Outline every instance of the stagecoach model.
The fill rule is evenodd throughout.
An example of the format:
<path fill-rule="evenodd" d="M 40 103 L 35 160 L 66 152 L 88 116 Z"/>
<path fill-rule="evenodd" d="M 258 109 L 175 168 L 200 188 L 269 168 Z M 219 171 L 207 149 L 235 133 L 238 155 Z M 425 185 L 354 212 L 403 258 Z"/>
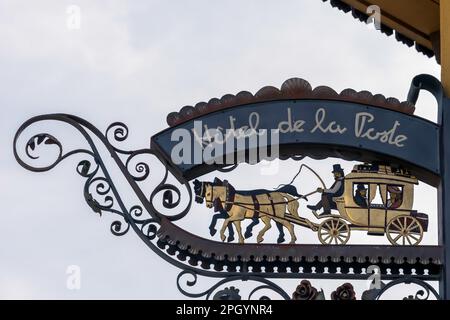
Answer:
<path fill-rule="evenodd" d="M 407 170 L 386 165 L 374 164 L 354 165 L 353 171 L 343 178 L 344 190 L 342 196 L 332 198 L 337 210 L 337 214 L 318 215 L 314 210 L 313 214 L 321 222 L 317 223 L 298 215 L 299 201 L 317 192 L 313 192 L 304 196 L 298 194 L 294 186 L 288 185 L 276 190 L 265 190 L 237 191 L 228 182 L 217 179 L 212 183 L 195 181 L 195 188 L 196 198 L 201 204 L 205 200 L 209 208 L 219 206 L 220 215 L 225 221 L 221 229 L 221 240 L 225 240 L 225 229 L 233 223 L 237 229 L 240 243 L 244 242 L 240 222 L 249 218 L 255 220 L 246 228 L 245 239 L 252 235 L 251 230 L 260 220 L 264 222 L 265 226 L 259 233 L 257 239 L 258 243 L 263 241 L 263 236 L 270 227 L 270 221 L 276 221 L 282 239 L 284 235 L 283 227 L 287 228 L 291 236 L 291 243 L 295 243 L 296 239 L 293 224 L 307 228 L 318 233 L 318 238 L 322 244 L 331 245 L 344 245 L 350 240 L 351 230 L 367 231 L 369 235 L 386 236 L 392 245 L 407 245 L 414 246 L 419 244 L 428 228 L 428 215 L 413 210 L 414 192 L 414 186 L 418 184 L 418 180 Z M 218 219 L 213 219 L 214 224 Z"/>
<path fill-rule="evenodd" d="M 344 193 L 341 197 L 333 198 L 338 211 L 337 215 L 320 216 L 316 215 L 317 219 L 325 219 L 317 228 L 319 239 L 323 244 L 346 244 L 350 238 L 351 230 L 362 230 L 367 231 L 369 235 L 386 235 L 392 245 L 418 245 L 421 241 L 428 228 L 428 215 L 413 210 L 414 186 L 418 184 L 418 180 L 405 169 L 399 169 L 386 165 L 356 165 L 350 174 L 346 175 L 344 181 Z M 365 198 L 357 194 L 364 190 Z"/>

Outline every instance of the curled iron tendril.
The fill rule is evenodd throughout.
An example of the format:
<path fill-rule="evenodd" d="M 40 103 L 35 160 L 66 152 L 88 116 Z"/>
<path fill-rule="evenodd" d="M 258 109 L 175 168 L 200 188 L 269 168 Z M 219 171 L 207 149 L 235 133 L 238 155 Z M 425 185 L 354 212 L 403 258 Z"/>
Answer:
<path fill-rule="evenodd" d="M 164 177 L 158 186 L 156 186 L 150 196 L 149 201 L 151 206 L 153 210 L 157 211 L 154 206 L 154 201 L 156 196 L 162 192 L 162 204 L 164 208 L 168 209 L 172 209 L 176 208 L 180 205 L 182 197 L 180 189 L 173 185 L 174 184 L 167 183 L 168 177 L 168 172 L 167 168 L 166 168 Z M 174 221 L 179 220 L 185 216 L 189 211 L 191 207 L 192 203 L 192 191 L 190 187 L 186 181 L 184 185 L 187 192 L 189 201 L 185 208 L 180 213 L 170 216 L 166 216 L 170 221 Z M 174 199 L 174 193 L 176 197 Z"/>
<path fill-rule="evenodd" d="M 46 145 L 55 145 L 59 148 L 59 153 L 58 158 L 62 158 L 62 146 L 61 144 L 56 138 L 49 134 L 37 134 L 29 139 L 25 147 L 25 152 L 28 157 L 34 160 L 38 159 L 40 157 L 38 156 L 33 156 L 30 152 L 30 150 L 34 151 L 35 150 L 37 146 L 41 145 L 43 143 Z"/>
<path fill-rule="evenodd" d="M 121 142 L 125 141 L 128 137 L 129 131 L 128 127 L 123 123 L 121 122 L 115 122 L 111 124 L 110 124 L 107 129 L 105 135 L 105 136 L 107 140 L 111 145 L 116 152 L 124 154 L 130 154 L 133 152 L 131 151 L 126 151 L 118 148 L 113 145 L 110 140 L 110 132 L 113 131 L 113 139 L 117 142 Z"/>
<path fill-rule="evenodd" d="M 45 166 L 33 166 L 29 164 L 22 160 L 18 154 L 16 146 L 18 135 L 19 137 L 19 131 L 16 135 L 14 143 L 14 153 L 16 158 L 20 165 L 21 165 L 28 170 L 36 172 L 42 172 L 50 170 L 53 168 L 63 160 L 73 155 L 78 154 L 86 154 L 93 157 L 95 160 L 95 156 L 93 152 L 86 149 L 76 149 L 66 153 L 64 153 L 62 144 L 59 140 L 52 135 L 47 133 L 42 133 L 34 135 L 26 142 L 24 149 L 25 154 L 29 159 L 34 160 L 40 159 L 40 155 L 37 154 L 43 146 L 56 146 L 57 150 L 57 156 L 49 165 Z M 79 165 L 81 165 L 90 166 L 90 161 L 86 160 Z M 80 168 L 79 173 L 83 172 L 85 174 L 89 167 L 84 168 Z"/>
<path fill-rule="evenodd" d="M 111 225 L 111 227 L 110 229 L 112 234 L 116 236 L 122 236 L 126 234 L 128 232 L 130 228 L 130 224 L 126 222 L 126 226 L 123 230 L 123 224 L 122 222 L 117 220 L 118 221 L 114 221 Z"/>
<path fill-rule="evenodd" d="M 128 137 L 129 133 L 129 129 L 124 123 L 120 122 L 114 122 L 108 127 L 106 131 L 105 136 L 108 142 L 112 147 L 114 151 L 120 154 L 128 156 L 126 160 L 125 165 L 128 171 L 135 181 L 143 181 L 147 179 L 150 173 L 150 168 L 148 164 L 142 161 L 135 164 L 134 168 L 130 168 L 130 164 L 135 157 L 145 154 L 154 154 L 148 149 L 144 149 L 135 151 L 125 150 L 119 148 L 115 146 L 113 142 L 111 142 L 110 137 L 116 142 L 124 142 Z M 111 131 L 113 132 L 112 137 L 111 136 Z M 135 172 L 134 174 L 133 169 Z"/>
<path fill-rule="evenodd" d="M 374 289 L 368 290 L 363 293 L 363 300 L 379 300 L 391 289 L 397 286 L 402 285 L 409 285 L 414 284 L 422 288 L 416 291 L 415 295 L 410 295 L 404 298 L 404 300 L 428 300 L 432 295 L 438 300 L 442 299 L 441 298 L 438 292 L 428 283 L 422 280 L 416 278 L 410 277 L 406 277 L 398 279 L 392 281 L 387 284 L 383 284 L 382 289 Z"/>
<path fill-rule="evenodd" d="M 205 291 L 194 293 L 184 289 L 181 283 L 183 278 L 186 278 L 185 286 L 190 287 L 194 287 L 197 283 L 199 275 L 191 270 L 184 270 L 177 276 L 177 286 L 179 291 L 184 295 L 190 298 L 204 298 L 209 301 L 212 295 L 214 299 L 236 300 L 241 298 L 238 292 L 240 291 L 234 287 L 231 287 L 218 291 L 223 286 L 228 283 L 238 281 L 250 281 L 263 284 L 258 286 L 250 292 L 248 299 L 252 298 L 256 292 L 263 290 L 269 290 L 279 295 L 283 299 L 290 300 L 290 296 L 280 287 L 273 282 L 263 277 L 243 275 L 232 276 L 222 279 Z M 261 296 L 259 300 L 265 300 L 270 299 L 266 296 Z"/>
<path fill-rule="evenodd" d="M 148 149 L 143 149 L 141 150 L 135 151 L 129 155 L 125 163 L 125 165 L 128 171 L 135 181 L 136 181 L 140 182 L 145 180 L 149 177 L 150 173 L 150 168 L 148 164 L 142 161 L 136 163 L 132 169 L 131 165 L 134 159 L 135 158 L 139 156 L 146 155 L 153 155 L 153 153 Z"/>
<path fill-rule="evenodd" d="M 162 192 L 162 204 L 164 208 L 172 210 L 176 208 L 180 205 L 182 197 L 180 189 L 172 184 L 167 183 L 168 177 L 168 171 L 165 167 L 165 174 L 163 179 L 157 187 L 152 192 L 149 198 L 149 202 L 156 213 L 157 211 L 154 205 L 154 200 L 157 195 Z M 134 151 L 124 150 L 113 146 L 114 150 L 119 153 L 128 156 L 125 162 L 125 166 L 132 177 L 135 181 L 140 182 L 146 180 L 150 174 L 150 168 L 148 164 L 142 161 L 137 162 L 134 166 L 134 170 L 130 170 L 132 169 L 131 165 L 136 157 L 146 155 L 155 155 L 150 149 L 143 149 Z M 112 137 L 116 142 L 124 142 L 128 137 L 129 131 L 127 126 L 120 122 L 115 122 L 108 127 L 105 135 L 108 140 L 111 136 L 111 132 L 113 132 Z M 190 210 L 192 199 L 191 188 L 185 183 L 186 189 L 189 195 L 189 203 L 183 211 L 175 215 L 168 216 L 168 219 L 172 221 L 178 220 L 184 217 Z"/>

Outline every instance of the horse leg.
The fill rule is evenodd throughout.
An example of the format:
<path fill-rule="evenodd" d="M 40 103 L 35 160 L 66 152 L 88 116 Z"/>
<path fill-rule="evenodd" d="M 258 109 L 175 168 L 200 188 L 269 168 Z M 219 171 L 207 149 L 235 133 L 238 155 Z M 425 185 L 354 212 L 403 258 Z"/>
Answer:
<path fill-rule="evenodd" d="M 289 222 L 286 222 L 288 230 L 291 236 L 291 239 L 290 244 L 295 244 L 297 239 L 297 237 L 296 237 L 293 224 Z"/>
<path fill-rule="evenodd" d="M 285 242 L 285 235 L 282 224 L 276 220 L 273 220 L 276 222 L 276 226 L 279 232 L 279 235 L 277 241 L 278 244 Z M 273 216 L 276 216 L 277 212 L 284 212 L 285 210 L 286 205 L 278 205 L 280 206 L 275 206 L 275 212 L 272 212 Z"/>
<path fill-rule="evenodd" d="M 278 242 L 279 244 L 285 242 L 285 236 L 283 226 L 280 222 L 276 221 L 276 226 L 279 232 L 279 236 L 277 240 L 277 244 Z"/>
<path fill-rule="evenodd" d="M 228 218 L 224 220 L 222 227 L 220 231 L 220 237 L 222 242 L 224 242 L 226 238 L 225 233 L 225 231 L 229 224 L 230 220 L 230 218 Z"/>
<path fill-rule="evenodd" d="M 222 227 L 220 231 L 221 240 L 224 241 L 225 241 L 226 238 L 225 233 L 226 228 L 229 226 L 230 222 L 240 221 L 244 219 L 239 215 L 235 214 L 226 219 L 225 220 Z M 243 241 L 243 237 L 241 231 L 240 225 L 239 224 L 238 235 L 239 235 L 239 239 Z"/>
<path fill-rule="evenodd" d="M 225 210 L 213 215 L 212 218 L 209 228 L 210 232 L 210 235 L 213 236 L 216 234 L 217 230 L 215 227 L 217 223 L 218 219 L 224 219 L 228 217 L 228 214 Z M 228 240 L 226 241 L 230 242 L 234 241 L 234 232 L 233 227 L 232 225 L 228 225 Z"/>
<path fill-rule="evenodd" d="M 228 226 L 228 237 L 227 242 L 233 242 L 235 238 L 234 237 L 234 230 L 232 225 L 230 223 Z"/>
<path fill-rule="evenodd" d="M 293 198 L 288 195 L 286 195 L 287 200 L 288 198 L 287 208 L 289 213 L 294 217 L 298 219 L 300 219 L 298 211 L 299 209 L 299 202 Z"/>
<path fill-rule="evenodd" d="M 290 234 L 291 238 L 290 244 L 295 244 L 295 243 L 297 239 L 295 235 L 293 224 L 283 219 L 275 218 L 273 219 L 277 222 L 278 222 L 287 228 Z"/>
<path fill-rule="evenodd" d="M 210 235 L 213 236 L 216 234 L 217 230 L 215 227 L 219 218 L 222 219 L 227 218 L 228 215 L 226 214 L 227 213 L 222 211 L 218 213 L 213 215 L 211 221 L 209 228 L 210 231 Z"/>
<path fill-rule="evenodd" d="M 239 221 L 233 221 L 233 223 L 235 226 L 239 236 L 239 243 L 244 243 L 244 237 L 242 236 L 241 227 L 241 221 L 237 220 Z"/>
<path fill-rule="evenodd" d="M 267 231 L 271 228 L 270 219 L 268 216 L 262 216 L 261 219 L 265 225 L 264 227 L 259 233 L 257 237 L 257 242 L 260 243 L 265 239 L 263 237 Z"/>
<path fill-rule="evenodd" d="M 253 231 L 254 225 L 255 227 L 258 223 L 259 225 L 259 219 L 258 217 L 254 217 L 253 219 L 252 217 L 252 222 L 247 226 L 244 237 L 247 239 L 253 236 L 252 229 Z"/>

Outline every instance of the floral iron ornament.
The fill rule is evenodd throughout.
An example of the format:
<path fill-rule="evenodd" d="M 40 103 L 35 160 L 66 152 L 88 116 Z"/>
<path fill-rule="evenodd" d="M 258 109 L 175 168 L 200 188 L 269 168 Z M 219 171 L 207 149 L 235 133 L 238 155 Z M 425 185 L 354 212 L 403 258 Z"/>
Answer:
<path fill-rule="evenodd" d="M 333 291 L 331 295 L 332 300 L 356 300 L 356 295 L 353 287 L 350 283 L 346 283 L 336 289 L 336 291 Z"/>
<path fill-rule="evenodd" d="M 302 280 L 300 284 L 301 285 L 298 285 L 296 289 L 292 295 L 292 300 L 325 300 L 325 298 L 323 290 L 319 291 L 314 287 L 311 284 L 308 280 Z"/>
<path fill-rule="evenodd" d="M 367 290 L 362 293 L 361 300 L 380 300 L 390 290 L 401 285 L 409 285 L 413 284 L 420 288 L 415 294 L 406 296 L 403 300 L 428 300 L 429 298 L 440 299 L 439 295 L 435 289 L 427 283 L 407 276 L 406 278 L 394 281 L 387 284 L 381 283 L 381 289 L 373 289 Z M 325 300 L 325 298 L 323 290 L 319 291 L 307 280 L 303 280 L 292 295 L 292 300 Z M 346 301 L 350 301 L 357 300 L 357 295 L 351 283 L 345 283 L 334 290 L 330 296 L 331 300 Z"/>

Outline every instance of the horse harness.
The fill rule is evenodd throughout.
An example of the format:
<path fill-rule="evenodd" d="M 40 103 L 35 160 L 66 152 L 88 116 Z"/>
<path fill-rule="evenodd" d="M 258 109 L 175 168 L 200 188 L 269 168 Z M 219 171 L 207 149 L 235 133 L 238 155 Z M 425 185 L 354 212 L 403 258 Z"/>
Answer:
<path fill-rule="evenodd" d="M 235 200 L 236 190 L 225 180 L 221 187 L 225 187 L 225 194 L 226 194 L 224 203 L 225 207 L 223 205 L 222 201 L 219 199 L 214 200 L 214 184 L 211 184 L 211 191 L 210 200 L 206 199 L 206 193 L 205 198 L 207 203 L 213 203 L 215 212 L 222 210 L 229 212 L 235 204 L 246 209 L 252 209 L 243 205 L 249 205 L 249 203 L 240 203 L 233 201 Z M 252 194 L 251 197 L 252 198 L 254 215 L 253 218 L 258 218 L 260 213 L 269 214 L 259 210 L 261 205 L 258 199 L 256 194 Z M 273 215 L 276 215 L 275 204 L 286 204 L 291 201 L 287 201 L 280 203 L 275 203 L 270 193 L 260 195 L 266 195 L 271 206 L 273 211 Z M 202 184 L 202 189 L 205 187 Z M 205 191 L 206 190 L 202 190 L 202 193 Z"/>

